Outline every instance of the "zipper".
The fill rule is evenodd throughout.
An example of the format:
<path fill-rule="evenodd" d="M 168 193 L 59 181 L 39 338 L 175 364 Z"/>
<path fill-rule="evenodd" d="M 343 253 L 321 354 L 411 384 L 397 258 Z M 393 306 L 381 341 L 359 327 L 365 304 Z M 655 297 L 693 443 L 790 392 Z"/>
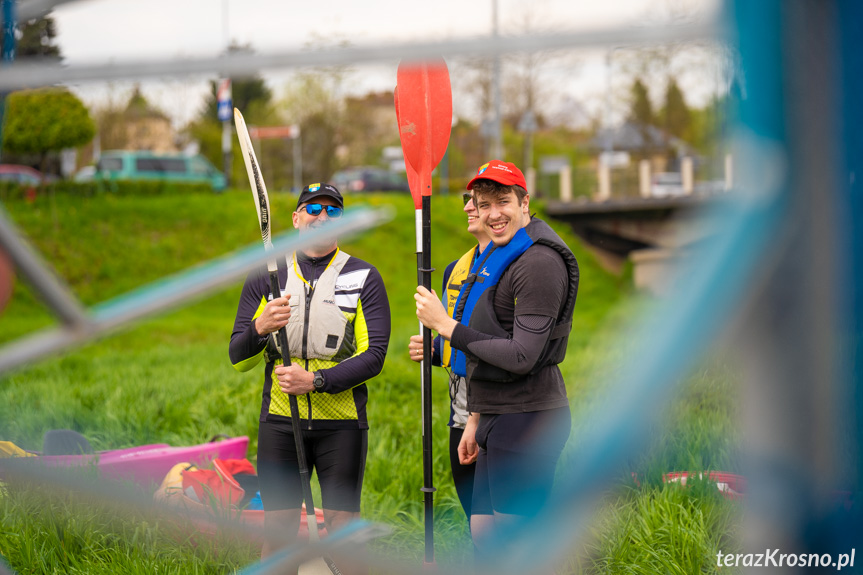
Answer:
<path fill-rule="evenodd" d="M 312 414 L 311 397 L 311 393 L 307 393 L 306 395 L 308 411 L 308 430 L 312 430 Z M 309 369 L 309 363 L 307 358 L 305 361 L 305 368 L 307 372 Z"/>
<path fill-rule="evenodd" d="M 311 280 L 308 284 L 308 287 L 304 286 L 306 294 L 305 307 L 305 319 L 303 328 L 302 351 L 302 356 L 305 362 L 305 370 L 308 371 L 309 367 L 309 363 L 307 351 L 308 341 L 308 334 L 310 322 L 310 310 L 311 302 L 315 289 L 312 285 L 316 285 L 316 273 L 317 261 L 312 259 L 312 272 L 310 276 Z M 312 417 L 311 394 L 307 392 L 306 396 L 308 411 L 308 429 L 312 430 Z"/>

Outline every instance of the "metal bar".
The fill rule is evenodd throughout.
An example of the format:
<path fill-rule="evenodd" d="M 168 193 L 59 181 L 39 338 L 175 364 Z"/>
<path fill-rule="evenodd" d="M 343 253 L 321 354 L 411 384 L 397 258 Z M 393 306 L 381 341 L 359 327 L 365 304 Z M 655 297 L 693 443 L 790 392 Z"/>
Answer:
<path fill-rule="evenodd" d="M 204 59 L 136 61 L 66 67 L 56 64 L 17 64 L 4 71 L 0 79 L 0 91 L 40 87 L 49 85 L 157 77 L 180 77 L 192 74 L 218 74 L 225 77 L 239 78 L 252 76 L 266 69 L 283 69 L 310 66 L 328 66 L 411 60 L 459 56 L 492 56 L 514 52 L 619 46 L 635 46 L 675 42 L 702 42 L 720 38 L 723 32 L 712 22 L 699 22 L 680 25 L 669 25 L 638 28 L 618 27 L 596 31 L 573 31 L 550 34 L 537 34 L 518 37 L 478 38 L 420 43 L 386 44 L 311 52 L 296 50 L 266 54 L 234 54 Z"/>
<path fill-rule="evenodd" d="M 43 357 L 65 351 L 153 314 L 164 311 L 232 284 L 266 263 L 269 258 L 284 255 L 309 246 L 324 239 L 351 235 L 372 228 L 392 218 L 391 212 L 385 209 L 359 209 L 334 222 L 310 232 L 299 238 L 294 230 L 281 235 L 273 243 L 273 251 L 267 251 L 261 246 L 250 247 L 220 259 L 212 260 L 203 266 L 187 270 L 177 275 L 162 279 L 84 311 L 84 316 L 80 322 L 60 328 L 46 329 L 17 340 L 0 348 L 0 374 L 6 371 Z M 0 232 L 5 230 L 0 224 Z"/>
<path fill-rule="evenodd" d="M 35 252 L 15 230 L 15 226 L 8 217 L 4 209 L 0 205 L 0 247 L 6 251 L 13 264 L 26 279 L 46 304 L 62 322 L 68 325 L 82 325 L 88 322 L 86 312 L 70 289 L 56 276 L 50 272 L 49 268 L 36 251 Z"/>
<path fill-rule="evenodd" d="M 76 0 L 28 0 L 25 2 L 18 2 L 18 10 L 19 20 L 25 22 L 29 20 L 39 18 L 45 16 L 57 6 Z"/>

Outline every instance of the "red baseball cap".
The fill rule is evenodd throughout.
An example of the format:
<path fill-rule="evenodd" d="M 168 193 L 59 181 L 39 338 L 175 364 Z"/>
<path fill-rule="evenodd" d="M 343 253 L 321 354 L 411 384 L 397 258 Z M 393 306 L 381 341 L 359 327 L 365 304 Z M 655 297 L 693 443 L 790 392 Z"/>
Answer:
<path fill-rule="evenodd" d="M 517 185 L 526 190 L 527 188 L 526 181 L 522 172 L 512 163 L 497 160 L 493 160 L 479 167 L 476 175 L 467 185 L 466 189 L 471 190 L 474 183 L 480 179 L 489 179 L 504 185 Z"/>

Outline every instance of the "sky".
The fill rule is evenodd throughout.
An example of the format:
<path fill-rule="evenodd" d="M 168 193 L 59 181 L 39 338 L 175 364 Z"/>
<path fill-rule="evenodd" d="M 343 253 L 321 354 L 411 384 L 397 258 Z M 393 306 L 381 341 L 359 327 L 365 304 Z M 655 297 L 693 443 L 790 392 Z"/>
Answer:
<path fill-rule="evenodd" d="M 587 30 L 662 22 L 681 14 L 694 18 L 710 18 L 716 10 L 719 0 L 440 0 L 420 3 L 414 0 L 321 0 L 301 3 L 283 0 L 80 0 L 60 5 L 53 11 L 58 31 L 57 39 L 66 63 L 71 66 L 217 56 L 231 42 L 250 44 L 259 53 L 296 50 L 313 45 L 334 46 L 345 41 L 357 46 L 396 42 L 437 41 L 454 38 L 475 38 L 493 33 L 493 6 L 496 1 L 500 34 L 517 35 L 526 33 L 526 21 L 534 31 Z M 561 83 L 560 102 L 578 102 L 587 109 L 601 108 L 601 95 L 609 79 L 605 64 L 605 51 L 579 52 L 574 59 L 578 65 L 551 66 L 549 81 Z M 170 115 L 178 127 L 192 118 L 200 109 L 211 75 L 140 83 L 145 96 Z M 350 76 L 349 90 L 356 93 L 394 88 L 397 62 L 387 64 L 357 66 Z M 72 87 L 90 106 L 112 101 L 125 101 L 134 82 L 87 83 Z M 269 72 L 264 76 L 278 97 L 290 79 L 290 70 Z M 694 98 L 701 98 L 706 85 L 704 79 L 691 80 Z M 456 110 L 468 115 L 471 109 L 454 102 Z"/>

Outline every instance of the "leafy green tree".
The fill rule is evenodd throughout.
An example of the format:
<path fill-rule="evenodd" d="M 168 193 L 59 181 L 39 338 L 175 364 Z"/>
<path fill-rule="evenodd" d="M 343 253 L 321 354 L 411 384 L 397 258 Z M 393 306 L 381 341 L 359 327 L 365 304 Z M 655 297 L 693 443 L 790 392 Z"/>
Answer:
<path fill-rule="evenodd" d="M 233 79 L 231 83 L 231 91 L 232 105 L 240 110 L 247 120 L 269 106 L 272 99 L 272 92 L 260 76 L 252 76 L 254 77 Z M 218 121 L 218 103 L 217 94 L 218 84 L 217 80 L 210 80 L 211 89 L 199 114 L 199 121 Z M 250 45 L 239 45 L 233 42 L 228 49 L 229 54 L 253 53 L 254 51 Z"/>
<path fill-rule="evenodd" d="M 95 127 L 88 110 L 76 96 L 67 90 L 54 88 L 16 92 L 8 96 L 6 124 L 3 134 L 3 150 L 17 154 L 37 154 L 40 158 L 40 166 L 44 169 L 46 157 L 49 153 L 83 145 L 91 141 L 95 133 Z"/>
<path fill-rule="evenodd" d="M 20 35 L 16 43 L 16 58 L 61 58 L 60 48 L 55 44 L 56 26 L 53 17 L 48 16 L 43 18 L 33 19 L 23 24 L 20 28 Z"/>
<path fill-rule="evenodd" d="M 280 105 L 292 123 L 300 124 L 301 132 L 301 141 L 303 165 L 301 178 L 303 182 L 326 180 L 338 169 L 337 160 L 337 150 L 346 143 L 345 118 L 345 99 L 340 97 L 345 70 L 337 68 L 327 68 L 298 73 L 292 80 Z"/>
<path fill-rule="evenodd" d="M 665 96 L 665 106 L 663 111 L 664 127 L 665 131 L 669 134 L 685 140 L 689 138 L 689 133 L 692 122 L 692 115 L 690 110 L 685 101 L 684 96 L 675 78 L 671 77 L 669 80 Z"/>
<path fill-rule="evenodd" d="M 232 105 L 241 111 L 248 125 L 278 125 L 283 123 L 272 103 L 272 92 L 261 77 L 255 76 L 248 78 L 231 80 Z M 200 145 L 200 153 L 221 169 L 223 163 L 222 138 L 222 124 L 218 119 L 218 102 L 217 95 L 218 81 L 210 80 L 211 89 L 197 117 L 185 127 L 184 131 Z M 281 164 L 284 160 L 286 146 L 272 146 L 268 143 L 259 146 L 256 152 L 269 188 L 278 189 L 285 184 L 281 181 L 275 181 L 284 170 L 273 171 L 273 167 Z M 232 138 L 232 159 L 230 179 L 233 185 L 246 186 L 246 171 L 236 138 Z M 254 51 L 251 46 L 232 43 L 227 53 L 250 53 Z"/>
<path fill-rule="evenodd" d="M 645 126 L 652 125 L 655 121 L 654 113 L 652 107 L 647 88 L 640 78 L 636 78 L 631 89 L 631 102 L 630 107 L 629 120 Z"/>
<path fill-rule="evenodd" d="M 253 78 L 232 80 L 231 87 L 232 105 L 240 110 L 245 116 L 254 115 L 253 108 L 264 108 L 269 105 L 272 98 L 272 92 L 261 77 L 254 77 Z M 218 121 L 217 111 L 218 107 L 217 93 L 218 81 L 210 80 L 211 90 L 204 103 L 199 118 L 205 121 Z"/>

